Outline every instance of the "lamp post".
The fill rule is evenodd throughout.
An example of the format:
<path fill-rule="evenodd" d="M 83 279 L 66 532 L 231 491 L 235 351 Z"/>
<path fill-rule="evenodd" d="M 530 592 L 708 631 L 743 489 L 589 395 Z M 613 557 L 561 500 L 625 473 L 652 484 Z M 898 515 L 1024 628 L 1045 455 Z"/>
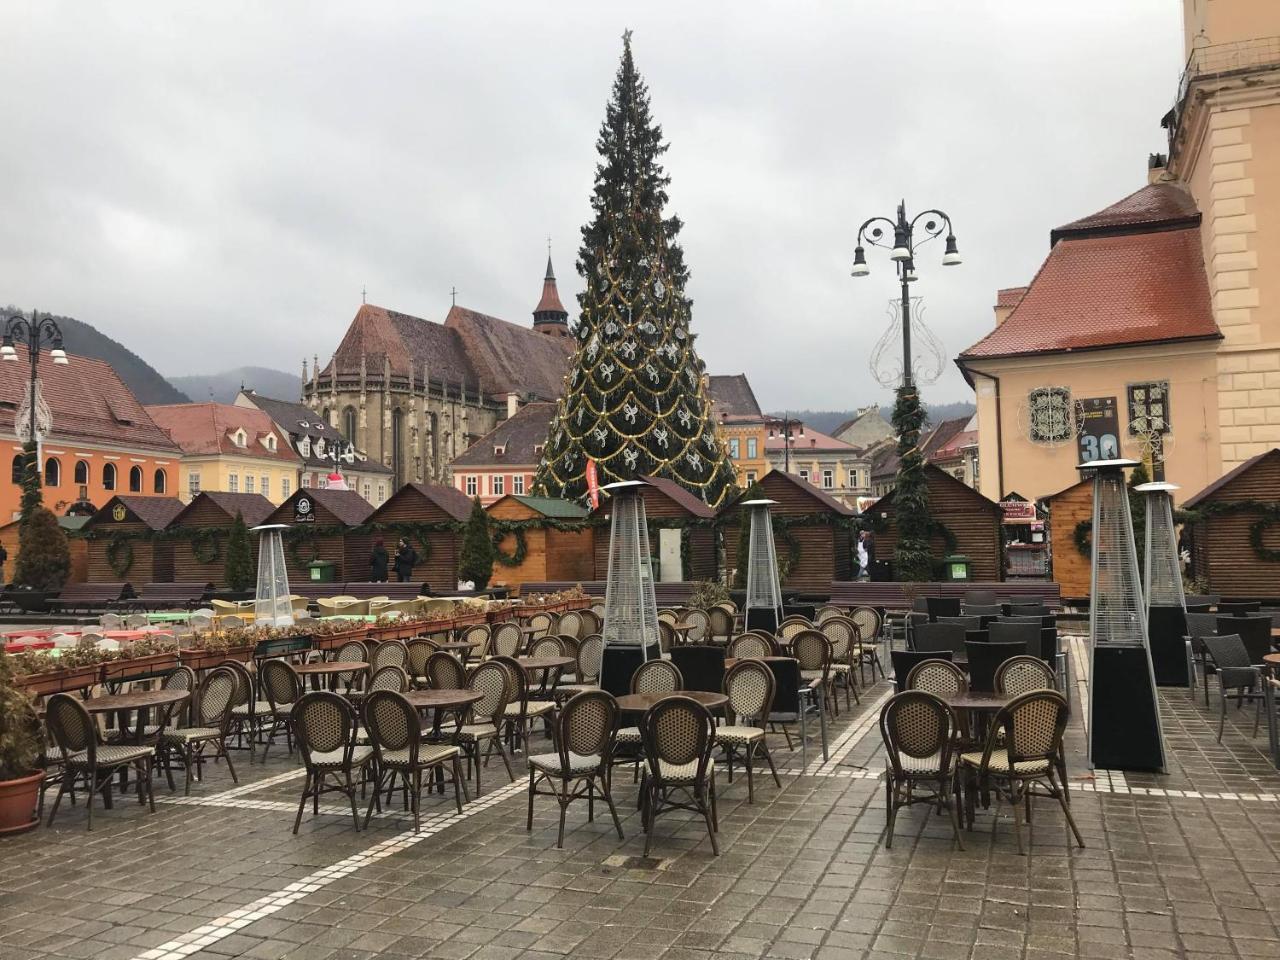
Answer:
<path fill-rule="evenodd" d="M 898 205 L 895 221 L 881 216 L 871 217 L 859 227 L 851 275 L 855 277 L 867 276 L 870 272 L 865 257 L 865 245 L 878 246 L 890 249 L 890 258 L 896 264 L 900 285 L 903 356 L 903 387 L 911 387 L 913 382 L 911 351 L 911 317 L 910 284 L 916 280 L 915 255 L 919 246 L 945 233 L 945 247 L 942 259 L 943 266 L 953 266 L 962 263 L 949 216 L 941 211 L 934 209 L 926 210 L 908 221 L 904 200 Z M 893 235 L 892 243 L 887 239 L 890 229 Z"/>
<path fill-rule="evenodd" d="M 29 423 L 28 440 L 34 448 L 37 441 L 37 397 L 38 363 L 40 352 L 46 341 L 51 342 L 50 357 L 56 365 L 67 365 L 69 361 L 63 347 L 62 331 L 48 313 L 41 319 L 37 311 L 33 311 L 30 321 L 19 314 L 6 318 L 3 339 L 0 343 L 0 359 L 15 362 L 19 359 L 14 343 L 24 343 L 28 346 L 30 367 L 29 388 Z"/>
<path fill-rule="evenodd" d="M 784 444 L 784 472 L 789 473 L 789 454 L 791 445 L 795 439 L 804 439 L 804 432 L 802 423 L 789 417 L 789 412 L 779 421 L 774 419 L 773 423 L 780 423 L 780 435 Z M 775 435 L 772 424 L 769 430 L 770 439 Z M 798 427 L 798 431 L 793 436 L 791 427 Z"/>

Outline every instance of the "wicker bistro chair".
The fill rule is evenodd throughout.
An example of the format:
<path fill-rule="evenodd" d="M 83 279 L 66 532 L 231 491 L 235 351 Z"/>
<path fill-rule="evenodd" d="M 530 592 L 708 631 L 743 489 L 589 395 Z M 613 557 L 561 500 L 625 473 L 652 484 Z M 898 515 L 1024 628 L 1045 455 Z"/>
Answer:
<path fill-rule="evenodd" d="M 857 625 L 847 617 L 834 616 L 829 618 L 820 625 L 819 629 L 830 642 L 832 647 L 831 679 L 834 688 L 844 688 L 847 709 L 850 705 L 850 695 L 855 703 L 861 703 L 854 675 L 855 660 L 861 659 L 860 634 Z"/>
<path fill-rule="evenodd" d="M 646 834 L 644 856 L 648 856 L 657 817 L 667 810 L 682 809 L 701 814 L 705 819 L 713 852 L 718 856 L 714 752 L 715 743 L 715 722 L 707 708 L 695 700 L 677 695 L 661 699 L 645 713 L 641 725 L 646 761 L 645 773 L 641 786 L 642 821 Z"/>
<path fill-rule="evenodd" d="M 946 807 L 950 817 L 956 844 L 964 850 L 957 813 L 960 798 L 954 733 L 958 725 L 954 711 L 935 694 L 924 690 L 908 690 L 895 695 L 886 702 L 880 713 L 880 728 L 886 751 L 886 793 L 887 815 L 885 846 L 891 849 L 897 812 L 901 807 L 919 803 Z M 915 790 L 919 785 L 932 786 L 932 792 L 920 794 Z"/>
<path fill-rule="evenodd" d="M 802 682 L 815 685 L 822 699 L 821 704 L 833 702 L 835 698 L 832 677 L 833 651 L 831 641 L 819 630 L 808 629 L 795 635 L 791 645 L 792 653 L 799 663 Z M 823 739 L 825 744 L 825 713 Z"/>
<path fill-rule="evenodd" d="M 1023 855 L 1022 825 L 1024 805 L 1029 819 L 1033 786 L 1039 784 L 1059 805 L 1078 845 L 1083 848 L 1084 842 L 1072 816 L 1066 794 L 1062 741 L 1069 714 L 1067 700 L 1055 690 L 1036 690 L 1017 696 L 996 714 L 982 752 L 965 752 L 960 757 L 961 770 L 976 779 L 979 792 L 993 789 L 999 799 L 1002 795 L 1013 807 L 1018 853 Z M 974 790 L 966 790 L 966 824 L 971 829 L 974 815 Z"/>
<path fill-rule="evenodd" d="M 353 639 L 342 644 L 338 649 L 334 658 L 335 662 L 369 662 L 370 653 L 365 643 Z M 356 691 L 365 678 L 362 671 L 349 671 L 335 675 L 334 684 L 338 692 L 349 693 Z"/>
<path fill-rule="evenodd" d="M 354 777 L 357 772 L 363 777 L 375 754 L 372 746 L 357 744 L 355 734 L 357 718 L 354 709 L 348 701 L 334 693 L 319 691 L 304 694 L 293 707 L 292 722 L 306 770 L 306 779 L 293 830 L 297 834 L 308 799 L 313 801 L 313 815 L 319 815 L 319 797 L 326 792 L 341 792 L 349 798 L 355 829 L 361 828 L 355 795 L 358 784 Z M 379 797 L 375 789 L 374 802 Z"/>
<path fill-rule="evenodd" d="M 387 664 L 378 668 L 369 679 L 369 693 L 380 690 L 388 690 L 403 693 L 409 689 L 410 681 L 407 672 L 401 667 L 394 664 Z"/>
<path fill-rule="evenodd" d="M 49 732 L 62 755 L 63 774 L 47 823 L 51 826 L 64 792 L 74 789 L 77 780 L 83 777 L 86 785 L 88 816 L 87 829 L 92 830 L 94 794 L 102 789 L 104 803 L 110 810 L 112 777 L 117 772 L 132 767 L 137 771 L 138 799 L 142 803 L 144 790 L 149 801 L 151 813 L 155 812 L 152 775 L 154 762 L 154 747 L 147 745 L 98 745 L 97 728 L 92 717 L 77 698 L 60 692 L 50 697 L 46 705 L 46 722 Z"/>
<path fill-rule="evenodd" d="M 644 662 L 632 675 L 630 689 L 632 693 L 673 693 L 684 689 L 684 680 L 680 669 L 669 660 L 657 659 Z M 618 756 L 619 762 L 628 762 L 638 759 L 639 752 L 643 745 L 643 738 L 639 726 L 622 728 L 617 733 L 615 744 L 625 749 L 625 756 Z"/>
<path fill-rule="evenodd" d="M 562 614 L 555 632 L 558 636 L 566 636 L 577 639 L 585 635 L 582 631 L 586 625 L 583 616 L 579 611 L 571 610 Z"/>
<path fill-rule="evenodd" d="M 1237 634 L 1203 637 L 1202 641 L 1218 675 L 1220 690 L 1220 719 L 1217 740 L 1221 742 L 1225 724 L 1227 695 L 1230 691 L 1235 693 L 1238 707 L 1249 701 L 1255 702 L 1255 718 L 1253 736 L 1257 734 L 1263 700 L 1260 671 L 1253 663 L 1250 653 L 1241 637 Z"/>
<path fill-rule="evenodd" d="M 756 633 L 743 633 L 733 638 L 729 643 L 726 652 L 726 659 L 756 659 L 775 655 L 776 649 L 771 640 Z"/>
<path fill-rule="evenodd" d="M 827 620 L 833 617 L 846 616 L 846 611 L 836 605 L 826 604 L 818 607 L 815 611 L 815 615 L 814 620 L 819 626 Z"/>
<path fill-rule="evenodd" d="M 565 637 L 549 635 L 532 640 L 528 649 L 528 656 L 535 657 L 573 656 L 573 652 L 568 651 Z M 561 671 L 557 669 L 527 671 L 529 684 L 537 690 L 530 695 L 534 699 L 551 699 L 555 684 Z"/>
<path fill-rule="evenodd" d="M 408 659 L 407 654 L 407 646 L 400 640 L 387 640 L 374 647 L 369 657 L 369 671 L 371 675 L 386 666 L 396 666 L 402 669 L 406 667 Z"/>
<path fill-rule="evenodd" d="M 997 693 L 1013 696 L 1036 690 L 1057 689 L 1057 678 L 1055 673 L 1046 662 L 1038 657 L 1029 655 L 1013 657 L 998 665 L 994 677 L 994 688 Z"/>
<path fill-rule="evenodd" d="M 524 637 L 518 624 L 510 621 L 492 625 L 490 636 L 490 642 L 486 655 L 512 657 L 518 656 L 524 641 Z M 536 616 L 550 616 L 545 614 Z"/>
<path fill-rule="evenodd" d="M 243 663 L 229 658 L 218 665 L 232 670 L 237 676 L 237 686 L 231 711 L 230 731 L 236 736 L 236 749 L 245 749 L 243 742 L 247 733 L 251 762 L 255 758 L 256 746 L 263 721 L 271 715 L 270 703 L 265 699 L 258 700 L 259 693 L 251 675 Z"/>
<path fill-rule="evenodd" d="M 776 635 L 784 646 L 789 644 L 799 632 L 814 629 L 814 624 L 803 616 L 793 615 L 784 618 L 779 624 L 776 631 Z"/>
<path fill-rule="evenodd" d="M 681 640 L 674 628 L 669 620 L 661 619 L 661 614 L 657 624 L 659 635 L 659 641 L 660 649 L 663 654 L 669 654 L 671 650 L 680 644 Z"/>
<path fill-rule="evenodd" d="M 967 691 L 967 679 L 963 671 L 949 660 L 937 659 L 929 659 L 915 664 L 906 676 L 904 690 L 925 692 L 941 697 L 957 695 Z"/>
<path fill-rule="evenodd" d="M 501 739 L 501 728 L 511 690 L 507 667 L 492 661 L 487 661 L 472 669 L 469 680 L 469 689 L 482 695 L 482 699 L 471 705 L 469 716 L 457 732 L 457 740 L 469 765 L 474 764 L 476 796 L 481 795 L 481 744 L 485 744 L 491 749 L 496 744 L 512 783 L 514 776 L 511 759 Z"/>
<path fill-rule="evenodd" d="M 527 626 L 535 630 L 533 637 L 544 636 L 556 631 L 558 620 L 556 615 L 545 612 L 541 612 L 530 615 L 527 620 Z M 513 656 L 513 654 L 509 654 L 499 651 L 500 655 Z"/>
<path fill-rule="evenodd" d="M 263 752 L 263 763 L 278 732 L 284 730 L 288 752 L 292 753 L 294 736 L 293 723 L 293 709 L 305 691 L 300 677 L 289 663 L 281 658 L 264 661 L 260 675 L 262 694 L 266 699 L 267 705 L 265 717 L 270 719 L 271 726 L 268 730 Z"/>
<path fill-rule="evenodd" d="M 708 641 L 724 640 L 726 643 L 733 634 L 735 625 L 733 614 L 722 607 L 717 606 L 708 609 L 707 614 L 709 623 L 708 632 Z"/>
<path fill-rule="evenodd" d="M 239 681 L 234 671 L 225 667 L 218 667 L 206 674 L 193 695 L 190 706 L 191 726 L 167 731 L 160 735 L 157 751 L 159 759 L 164 767 L 170 788 L 173 789 L 172 764 L 174 760 L 180 761 L 184 769 L 184 795 L 190 795 L 192 766 L 196 766 L 198 779 L 203 783 L 203 762 L 205 749 L 212 744 L 215 758 L 225 759 L 234 784 L 239 782 L 226 743 L 231 721 L 231 712 Z"/>
<path fill-rule="evenodd" d="M 687 633 L 688 643 L 699 644 L 709 642 L 711 638 L 711 626 L 709 614 L 705 611 L 700 609 L 690 609 L 685 615 L 684 622 L 692 625 Z"/>
<path fill-rule="evenodd" d="M 716 727 L 714 736 L 715 744 L 724 750 L 730 783 L 732 783 L 734 757 L 741 753 L 747 773 L 749 803 L 754 803 L 753 772 L 753 757 L 757 751 L 765 758 L 777 786 L 782 786 L 768 748 L 765 726 L 772 710 L 776 682 L 772 670 L 763 662 L 756 660 L 744 660 L 735 664 L 724 677 L 724 692 L 728 698 L 729 724 Z"/>
<path fill-rule="evenodd" d="M 528 756 L 529 780 L 527 830 L 532 831 L 534 796 L 555 796 L 560 807 L 557 847 L 562 849 L 567 809 L 572 802 L 585 796 L 588 801 L 588 821 L 594 821 L 594 801 L 597 790 L 607 804 L 620 840 L 623 833 L 611 792 L 609 772 L 618 717 L 617 703 L 611 694 L 602 690 L 583 690 L 567 702 L 556 722 L 556 752 Z M 538 790 L 539 785 L 546 785 L 550 790 Z"/>
<path fill-rule="evenodd" d="M 580 641 L 576 656 L 576 682 L 567 684 L 561 683 L 557 685 L 554 691 L 555 698 L 559 701 L 563 701 L 585 690 L 598 688 L 602 666 L 604 641 L 600 634 L 594 634 Z"/>
<path fill-rule="evenodd" d="M 464 661 L 471 659 L 479 661 L 485 659 L 489 656 L 492 639 L 492 632 L 490 626 L 486 624 L 474 624 L 463 628 L 457 639 L 476 644 L 472 648 L 464 653 Z"/>
<path fill-rule="evenodd" d="M 680 617 L 678 611 L 672 608 L 666 608 L 658 610 L 657 618 L 659 622 L 665 622 L 672 624 L 679 622 Z"/>
<path fill-rule="evenodd" d="M 1002 663 L 1011 658 L 1028 655 L 1026 645 L 1022 642 L 986 642 L 965 640 L 965 648 L 969 677 L 970 689 L 975 691 L 994 692 L 994 673 Z"/>
<path fill-rule="evenodd" d="M 406 642 L 406 652 L 407 660 L 405 669 L 409 676 L 412 683 L 416 686 L 425 685 L 427 679 L 426 666 L 428 658 L 439 649 L 433 641 L 424 637 L 416 637 Z"/>
<path fill-rule="evenodd" d="M 372 745 L 376 782 L 365 817 L 366 829 L 381 791 L 385 788 L 390 793 L 398 776 L 402 781 L 407 802 L 412 810 L 415 834 L 420 830 L 420 803 L 423 771 L 443 770 L 446 765 L 451 767 L 457 810 L 461 813 L 466 786 L 461 773 L 459 748 L 454 745 L 424 743 L 419 715 L 400 692 L 386 690 L 372 690 L 364 705 L 363 718 Z M 354 810 L 354 790 L 350 793 Z"/>
<path fill-rule="evenodd" d="M 857 626 L 859 630 L 858 663 L 860 679 L 865 683 L 864 669 L 869 667 L 872 683 L 877 669 L 883 679 L 886 675 L 883 664 L 879 655 L 879 644 L 884 622 L 879 612 L 874 607 L 860 606 L 855 608 L 847 615 Z"/>
<path fill-rule="evenodd" d="M 458 658 L 448 651 L 437 651 L 429 656 L 426 662 L 426 675 L 428 687 L 435 689 L 462 689 L 466 687 L 466 674 L 464 666 Z"/>
<path fill-rule="evenodd" d="M 143 725 L 140 739 L 135 730 L 124 730 L 114 729 L 109 731 L 106 738 L 108 743 L 135 743 L 142 742 L 155 744 L 160 733 L 171 725 L 184 725 L 188 705 L 180 704 L 175 707 L 169 716 L 163 717 L 164 723 L 147 723 Z M 194 691 L 197 685 L 194 671 L 190 667 L 178 666 L 169 671 L 160 684 L 162 690 L 177 690 Z"/>
<path fill-rule="evenodd" d="M 526 758 L 529 754 L 529 744 L 533 723 L 540 719 L 551 723 L 557 705 L 551 700 L 531 700 L 529 692 L 529 679 L 527 673 L 518 661 L 512 658 L 498 656 L 490 659 L 503 667 L 507 674 L 509 683 L 507 700 L 502 719 L 503 732 L 507 742 L 514 748 L 523 750 Z"/>

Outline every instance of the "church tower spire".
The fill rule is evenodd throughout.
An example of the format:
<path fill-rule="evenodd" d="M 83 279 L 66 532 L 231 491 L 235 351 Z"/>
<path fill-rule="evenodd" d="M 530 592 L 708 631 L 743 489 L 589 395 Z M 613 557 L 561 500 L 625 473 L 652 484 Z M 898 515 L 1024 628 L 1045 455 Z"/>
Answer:
<path fill-rule="evenodd" d="M 550 253 L 549 251 L 541 298 L 533 311 L 534 323 L 534 330 L 554 336 L 568 336 L 568 315 L 559 298 Z"/>

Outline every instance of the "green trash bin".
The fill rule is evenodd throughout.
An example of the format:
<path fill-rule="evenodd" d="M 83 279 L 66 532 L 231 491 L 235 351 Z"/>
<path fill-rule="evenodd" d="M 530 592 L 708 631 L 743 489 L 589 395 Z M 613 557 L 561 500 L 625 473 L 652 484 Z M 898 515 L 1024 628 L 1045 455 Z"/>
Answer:
<path fill-rule="evenodd" d="M 949 555 L 944 558 L 945 570 L 945 580 L 950 581 L 967 581 L 971 580 L 969 561 L 966 555 Z"/>
<path fill-rule="evenodd" d="M 310 580 L 314 582 L 334 582 L 336 567 L 334 562 L 326 560 L 316 560 L 308 564 L 308 568 L 310 576 Z"/>

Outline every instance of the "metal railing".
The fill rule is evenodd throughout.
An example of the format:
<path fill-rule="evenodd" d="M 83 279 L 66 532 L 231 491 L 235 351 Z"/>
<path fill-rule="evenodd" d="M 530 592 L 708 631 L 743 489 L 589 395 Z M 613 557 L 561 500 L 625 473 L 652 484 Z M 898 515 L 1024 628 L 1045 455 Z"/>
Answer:
<path fill-rule="evenodd" d="M 1202 79 L 1228 76 L 1269 67 L 1280 67 L 1280 36 L 1200 46 L 1192 50 L 1179 80 L 1176 98 L 1171 112 L 1172 120 L 1168 125 L 1170 146 L 1174 143 L 1183 113 L 1187 94 L 1192 83 Z"/>

